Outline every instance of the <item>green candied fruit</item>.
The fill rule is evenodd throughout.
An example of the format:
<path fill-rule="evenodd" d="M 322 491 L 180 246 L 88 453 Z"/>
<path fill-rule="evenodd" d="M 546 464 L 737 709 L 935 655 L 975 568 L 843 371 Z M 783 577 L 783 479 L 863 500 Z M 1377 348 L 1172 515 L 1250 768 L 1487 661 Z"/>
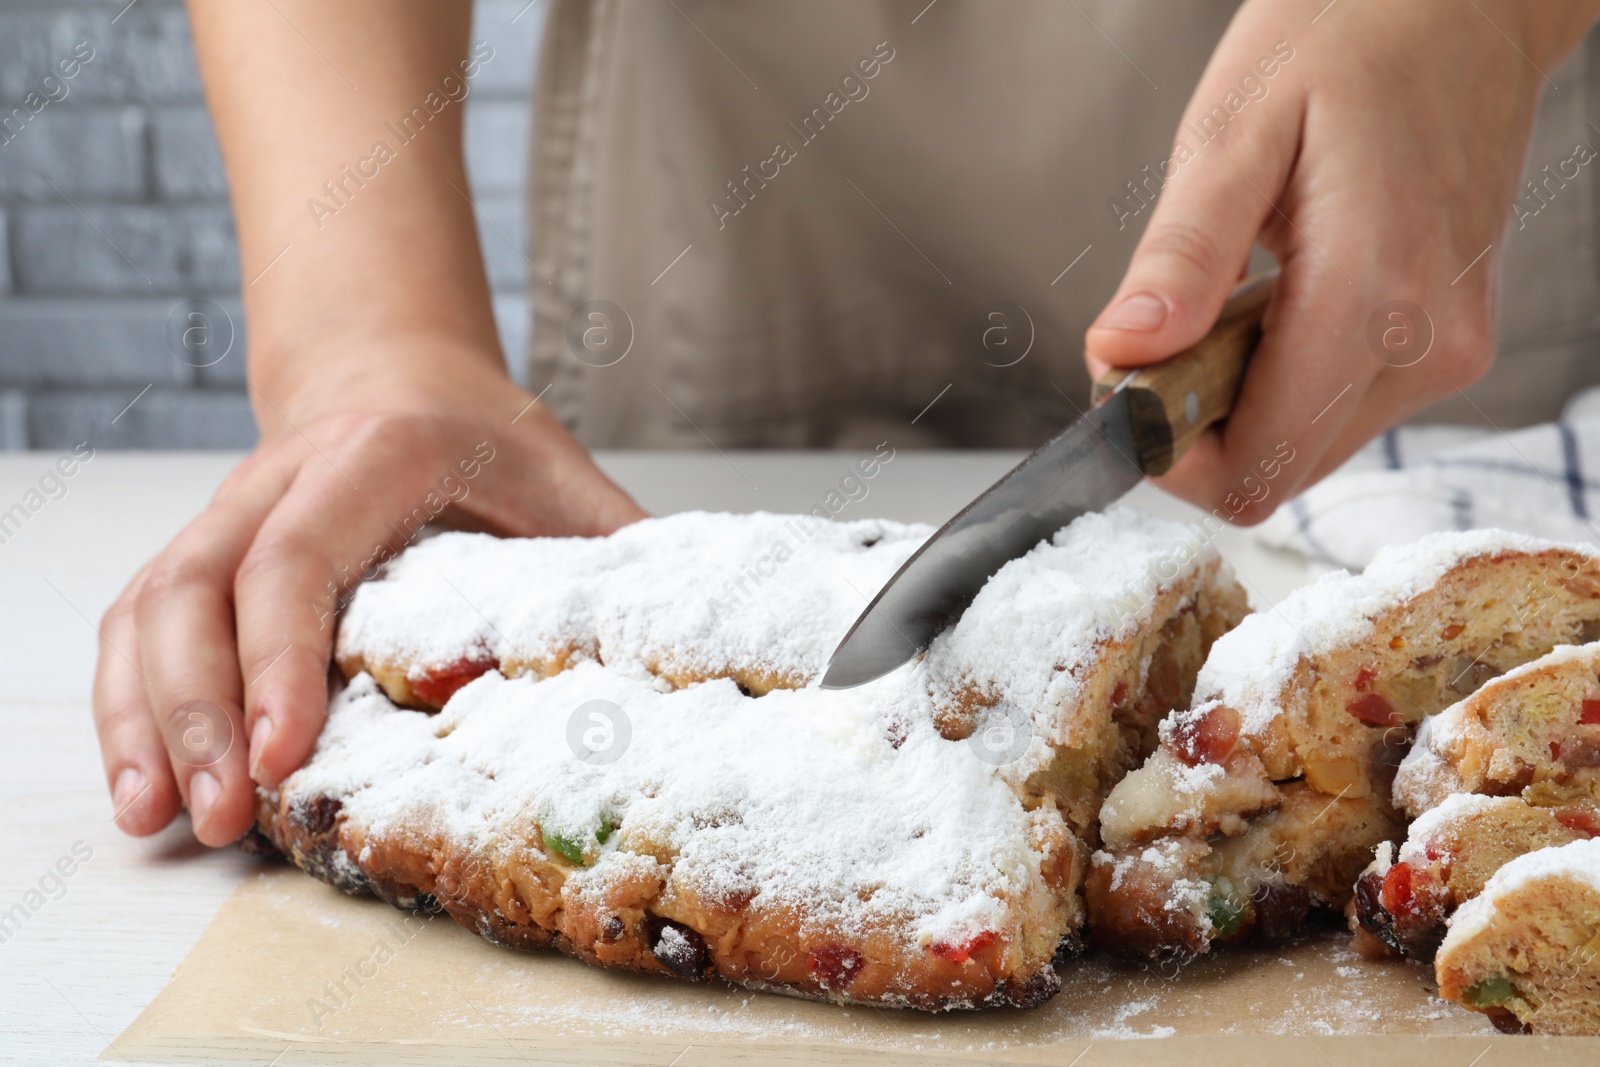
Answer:
<path fill-rule="evenodd" d="M 1224 882 L 1214 886 L 1207 900 L 1206 909 L 1206 917 L 1211 927 L 1213 938 L 1224 939 L 1232 936 L 1238 932 L 1244 922 L 1244 905 L 1233 895 L 1231 885 Z"/>
<path fill-rule="evenodd" d="M 603 845 L 607 842 L 618 827 L 617 823 L 608 815 L 602 815 L 600 825 L 595 834 L 596 841 Z"/>
<path fill-rule="evenodd" d="M 1502 975 L 1478 981 L 1466 989 L 1462 996 L 1462 1002 L 1469 1007 L 1479 1009 L 1499 1006 L 1512 999 L 1513 991 L 1509 977 Z"/>
<path fill-rule="evenodd" d="M 581 866 L 585 864 L 584 848 L 582 843 L 565 836 L 547 831 L 543 831 L 542 838 L 545 848 L 556 853 L 574 865 Z"/>

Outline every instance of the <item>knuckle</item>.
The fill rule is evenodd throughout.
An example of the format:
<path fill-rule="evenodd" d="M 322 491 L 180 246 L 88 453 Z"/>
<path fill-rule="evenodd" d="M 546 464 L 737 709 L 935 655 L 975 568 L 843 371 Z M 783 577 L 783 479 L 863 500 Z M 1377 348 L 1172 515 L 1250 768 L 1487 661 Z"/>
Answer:
<path fill-rule="evenodd" d="M 1496 344 L 1493 319 L 1486 315 L 1470 315 L 1455 319 L 1446 328 L 1441 330 L 1438 340 L 1438 360 L 1433 391 L 1441 396 L 1450 394 L 1457 387 L 1464 387 L 1482 378 L 1493 365 Z"/>
<path fill-rule="evenodd" d="M 168 553 L 153 563 L 140 585 L 133 608 L 136 614 L 169 601 L 176 595 L 204 583 L 206 576 L 205 568 L 199 560 L 185 553 Z M 107 614 L 117 610 L 115 603 Z"/>
<path fill-rule="evenodd" d="M 1496 341 L 1493 322 L 1486 316 L 1474 316 L 1462 323 L 1452 338 L 1447 351 L 1451 364 L 1463 374 L 1475 380 L 1487 372 L 1493 361 Z"/>
<path fill-rule="evenodd" d="M 214 495 L 214 500 L 219 501 L 227 500 L 248 485 L 262 472 L 269 469 L 274 458 L 272 445 L 262 445 L 250 453 L 228 473 Z"/>
<path fill-rule="evenodd" d="M 350 454 L 392 451 L 397 445 L 404 445 L 410 451 L 431 441 L 433 434 L 431 421 L 409 413 L 397 412 L 377 412 L 373 413 L 351 413 L 332 416 L 328 426 L 341 451 Z"/>
<path fill-rule="evenodd" d="M 235 574 L 235 590 L 280 580 L 284 572 L 310 565 L 331 571 L 331 564 L 321 550 L 303 533 L 292 530 L 278 530 L 258 536 L 242 557 Z"/>
<path fill-rule="evenodd" d="M 1227 271 L 1222 253 L 1215 239 L 1202 228 L 1183 222 L 1155 222 L 1142 242 L 1141 253 L 1147 256 L 1156 256 L 1175 261 L 1184 267 L 1206 277 L 1214 277 Z"/>
<path fill-rule="evenodd" d="M 145 720 L 152 720 L 151 712 L 141 700 L 124 697 L 114 698 L 97 701 L 99 712 L 97 720 L 103 745 L 115 744 L 122 739 L 137 735 L 143 728 Z"/>

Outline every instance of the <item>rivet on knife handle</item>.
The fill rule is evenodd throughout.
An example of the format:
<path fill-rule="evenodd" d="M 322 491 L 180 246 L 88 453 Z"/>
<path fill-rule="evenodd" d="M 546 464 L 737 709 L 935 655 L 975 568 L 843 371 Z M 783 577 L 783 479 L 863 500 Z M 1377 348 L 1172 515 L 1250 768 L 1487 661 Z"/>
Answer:
<path fill-rule="evenodd" d="M 1115 368 L 1094 383 L 1093 400 L 1097 402 L 1128 378 L 1126 389 L 1134 439 L 1144 473 L 1151 476 L 1166 473 L 1206 428 L 1230 415 L 1249 359 L 1260 339 L 1262 317 L 1274 291 L 1277 272 L 1256 276 L 1236 287 L 1211 330 L 1198 343 L 1163 362 L 1131 372 Z"/>

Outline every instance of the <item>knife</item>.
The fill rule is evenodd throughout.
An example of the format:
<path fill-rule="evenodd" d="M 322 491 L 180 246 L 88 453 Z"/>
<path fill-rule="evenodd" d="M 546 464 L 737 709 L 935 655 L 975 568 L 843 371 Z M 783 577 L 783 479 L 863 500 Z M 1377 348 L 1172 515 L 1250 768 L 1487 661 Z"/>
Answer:
<path fill-rule="evenodd" d="M 820 686 L 825 689 L 855 688 L 888 673 L 922 652 L 938 632 L 956 620 L 986 582 L 1004 563 L 1025 553 L 1082 514 L 1101 510 L 1120 499 L 1146 476 L 1166 473 L 1205 429 L 1229 415 L 1249 358 L 1260 338 L 1262 318 L 1278 277 L 1275 272 L 1250 279 L 1235 288 L 1211 330 L 1195 345 L 1161 363 L 1132 371 L 1114 369 L 1095 383 L 1092 407 L 954 516 L 909 558 L 864 610 L 831 657 Z"/>

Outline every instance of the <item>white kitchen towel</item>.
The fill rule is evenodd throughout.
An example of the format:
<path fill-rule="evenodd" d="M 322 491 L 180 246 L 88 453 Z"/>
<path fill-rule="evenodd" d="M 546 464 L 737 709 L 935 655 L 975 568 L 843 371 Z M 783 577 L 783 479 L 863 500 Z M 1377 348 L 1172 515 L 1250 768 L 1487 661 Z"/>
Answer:
<path fill-rule="evenodd" d="M 1443 426 L 1397 427 L 1371 443 L 1333 474 L 1286 504 L 1256 530 L 1257 539 L 1267 545 L 1354 570 L 1362 569 L 1383 545 L 1412 541 L 1432 531 L 1498 527 L 1560 540 L 1600 543 L 1600 387 L 1573 396 L 1559 421 L 1511 431 Z"/>

